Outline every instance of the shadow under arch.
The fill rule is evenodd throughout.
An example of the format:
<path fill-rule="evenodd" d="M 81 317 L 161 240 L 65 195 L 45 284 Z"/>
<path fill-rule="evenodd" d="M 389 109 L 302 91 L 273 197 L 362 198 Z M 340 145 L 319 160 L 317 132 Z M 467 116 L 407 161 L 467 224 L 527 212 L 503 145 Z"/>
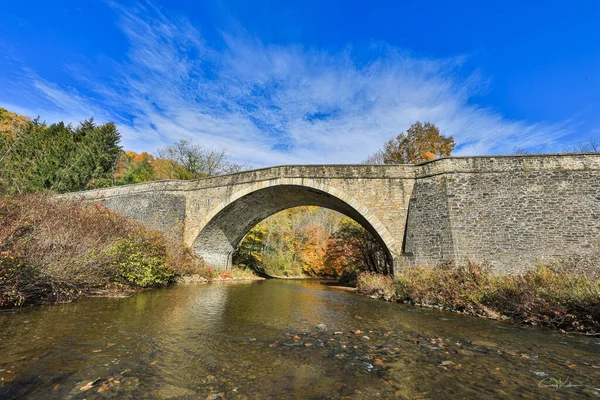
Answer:
<path fill-rule="evenodd" d="M 282 178 L 258 183 L 234 193 L 225 201 L 216 206 L 203 220 L 202 227 L 193 242 L 192 249 L 204 259 L 208 264 L 221 269 L 231 268 L 232 253 L 249 230 L 262 220 L 282 210 L 299 206 L 319 206 L 339 212 L 353 219 L 367 230 L 380 244 L 385 251 L 391 267 L 394 259 L 393 241 L 389 232 L 381 222 L 364 206 L 351 196 L 336 188 L 304 178 Z"/>

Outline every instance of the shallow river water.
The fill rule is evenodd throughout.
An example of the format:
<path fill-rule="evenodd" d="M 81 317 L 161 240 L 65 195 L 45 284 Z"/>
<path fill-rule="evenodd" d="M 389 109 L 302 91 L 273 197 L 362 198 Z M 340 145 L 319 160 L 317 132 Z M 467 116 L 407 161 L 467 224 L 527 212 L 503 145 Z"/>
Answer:
<path fill-rule="evenodd" d="M 313 281 L 270 280 L 221 284 L 193 284 L 140 293 L 126 299 L 89 298 L 70 304 L 34 307 L 0 314 L 0 398 L 62 399 L 66 398 L 181 399 L 280 399 L 467 398 L 600 398 L 600 338 L 564 335 L 550 330 L 487 320 L 439 311 L 383 302 L 325 286 Z"/>

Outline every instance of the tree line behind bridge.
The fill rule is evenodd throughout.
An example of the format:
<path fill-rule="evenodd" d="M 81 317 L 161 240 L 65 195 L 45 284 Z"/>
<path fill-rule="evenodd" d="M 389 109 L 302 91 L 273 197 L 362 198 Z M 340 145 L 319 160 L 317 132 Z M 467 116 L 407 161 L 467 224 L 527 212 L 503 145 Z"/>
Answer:
<path fill-rule="evenodd" d="M 120 146 L 121 136 L 114 123 L 97 124 L 92 118 L 75 126 L 61 122 L 48 124 L 39 118 L 33 119 L 0 108 L 0 193 L 6 195 L 34 193 L 64 193 L 158 180 L 173 179 L 188 180 L 249 170 L 249 166 L 232 162 L 224 149 L 210 149 L 186 140 L 159 149 L 155 154 L 127 151 Z M 386 273 L 392 272 L 384 251 L 373 237 L 356 222 L 334 211 L 306 206 L 283 211 L 264 220 L 251 230 L 241 242 L 234 256 L 234 262 L 241 267 L 275 276 L 325 276 L 353 281 L 359 271 Z M 364 163 L 415 163 L 450 154 L 455 145 L 452 137 L 444 137 L 434 124 L 417 122 L 405 132 L 385 143 L 382 149 L 367 159 Z"/>
<path fill-rule="evenodd" d="M 36 192 L 47 193 L 62 193 L 159 180 L 172 179 L 188 180 L 243 171 L 251 166 L 233 162 L 224 149 L 210 149 L 186 140 L 161 148 L 154 154 L 124 150 L 120 145 L 121 135 L 114 123 L 96 124 L 92 118 L 74 126 L 60 122 L 49 124 L 0 108 L 0 193 L 19 194 Z M 352 281 L 359 271 L 389 273 L 390 269 L 383 250 L 375 239 L 356 222 L 332 210 L 306 206 L 280 212 L 259 223 L 243 238 L 234 255 L 234 263 L 257 272 L 280 276 L 328 276 Z M 408 129 L 387 141 L 379 150 L 365 160 L 365 164 L 403 164 L 418 163 L 444 156 L 450 156 L 455 147 L 454 137 L 443 135 L 434 123 L 417 121 Z M 598 141 L 593 140 L 564 151 L 599 151 Z M 527 149 L 515 149 L 516 153 L 528 153 Z"/>

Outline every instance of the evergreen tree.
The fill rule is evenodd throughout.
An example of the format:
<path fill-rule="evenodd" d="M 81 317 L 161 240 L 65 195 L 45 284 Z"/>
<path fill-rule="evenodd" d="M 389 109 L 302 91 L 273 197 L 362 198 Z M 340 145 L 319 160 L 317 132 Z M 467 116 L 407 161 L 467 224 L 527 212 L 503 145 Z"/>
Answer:
<path fill-rule="evenodd" d="M 96 125 L 92 119 L 83 122 L 75 129 L 70 125 L 59 122 L 48 126 L 36 119 L 18 130 L 9 147 L 4 153 L 0 162 L 0 180 L 6 189 L 16 192 L 45 191 L 51 190 L 59 192 L 77 191 L 89 188 L 110 186 L 113 181 L 113 172 L 121 152 L 120 135 L 113 123 Z"/>

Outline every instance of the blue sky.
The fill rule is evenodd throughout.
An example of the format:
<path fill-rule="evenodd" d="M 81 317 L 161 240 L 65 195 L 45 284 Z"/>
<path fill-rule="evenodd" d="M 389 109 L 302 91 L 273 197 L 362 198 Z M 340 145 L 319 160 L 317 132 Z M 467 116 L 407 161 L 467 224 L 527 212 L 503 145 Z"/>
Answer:
<path fill-rule="evenodd" d="M 190 139 L 211 148 L 226 149 L 235 161 L 261 166 L 296 163 L 359 163 L 416 120 L 433 122 L 457 141 L 456 155 L 512 153 L 515 147 L 543 151 L 560 151 L 566 146 L 600 136 L 600 1 L 504 1 L 500 2 L 464 1 L 300 1 L 296 2 L 200 1 L 34 1 L 5 1 L 0 11 L 0 106 L 51 122 L 62 120 L 76 122 L 93 116 L 99 121 L 115 121 L 122 133 L 124 148 L 139 151 L 151 151 L 180 139 Z"/>

